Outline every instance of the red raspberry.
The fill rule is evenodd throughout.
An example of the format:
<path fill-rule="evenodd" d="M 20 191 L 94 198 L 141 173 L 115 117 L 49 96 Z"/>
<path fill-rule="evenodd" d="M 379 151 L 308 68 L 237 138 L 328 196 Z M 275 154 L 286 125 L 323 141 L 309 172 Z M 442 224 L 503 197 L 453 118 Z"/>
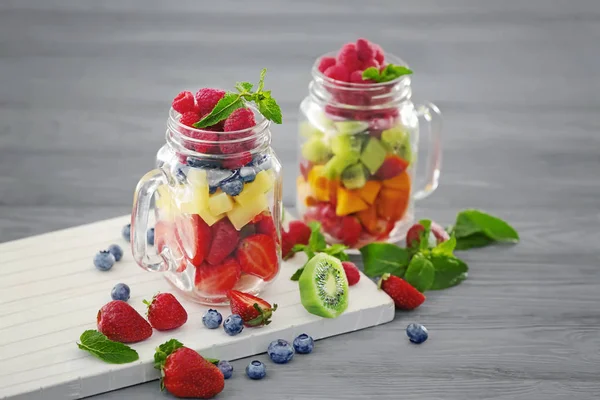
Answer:
<path fill-rule="evenodd" d="M 318 66 L 318 70 L 322 73 L 323 73 L 330 67 L 335 65 L 336 61 L 334 57 L 325 57 L 321 58 Z"/>
<path fill-rule="evenodd" d="M 220 99 L 225 95 L 225 91 L 211 88 L 203 88 L 198 91 L 195 96 L 199 111 L 200 115 L 204 116 L 211 112 Z"/>
<path fill-rule="evenodd" d="M 361 63 L 361 69 L 364 70 L 371 67 L 375 67 L 375 68 L 379 69 L 380 67 L 379 63 L 374 59 L 370 59 Z"/>
<path fill-rule="evenodd" d="M 220 154 L 219 145 L 215 143 L 195 143 L 190 142 L 190 148 L 195 151 L 199 153 L 206 154 Z M 217 133 L 189 131 L 187 136 L 197 139 L 210 142 L 218 142 L 219 136 Z"/>
<path fill-rule="evenodd" d="M 375 83 L 375 81 L 371 80 L 363 80 L 362 76 L 363 72 L 364 71 L 359 70 L 355 70 L 350 76 L 350 82 L 355 83 L 364 83 L 362 84 L 371 83 Z"/>
<path fill-rule="evenodd" d="M 383 65 L 385 59 L 383 50 L 379 45 L 372 43 L 371 45 L 374 51 L 374 59 L 381 65 Z"/>
<path fill-rule="evenodd" d="M 374 58 L 375 53 L 368 40 L 361 38 L 356 41 L 356 47 L 357 53 L 359 60 L 364 61 L 362 62 L 370 60 Z"/>
<path fill-rule="evenodd" d="M 197 112 L 190 111 L 192 112 L 187 112 L 182 115 L 180 119 L 180 123 L 186 126 L 193 127 L 193 124 L 197 122 L 201 119 Z"/>
<path fill-rule="evenodd" d="M 225 120 L 224 127 L 224 131 L 227 132 L 241 130 L 246 129 L 252 127 L 256 125 L 254 114 L 251 109 L 245 108 L 241 108 L 236 110 Z"/>
<path fill-rule="evenodd" d="M 223 168 L 233 170 L 240 168 L 252 161 L 252 156 L 249 152 L 245 152 L 240 155 L 231 157 L 222 161 Z"/>
<path fill-rule="evenodd" d="M 340 81 L 348 82 L 349 80 L 349 71 L 344 65 L 338 64 L 335 65 L 330 67 L 324 72 L 324 75 L 332 79 Z"/>
<path fill-rule="evenodd" d="M 360 278 L 360 273 L 358 269 L 355 264 L 349 261 L 343 261 L 342 264 L 344 270 L 347 278 L 349 286 L 352 286 L 359 282 Z"/>
<path fill-rule="evenodd" d="M 290 221 L 288 228 L 288 234 L 293 240 L 295 244 L 303 244 L 307 245 L 309 241 L 311 234 L 311 229 L 304 222 L 300 221 Z"/>
<path fill-rule="evenodd" d="M 342 47 L 337 56 L 338 64 L 342 64 L 346 67 L 348 71 L 352 71 L 360 69 L 360 61 L 358 58 L 358 54 L 355 43 L 348 43 Z"/>
<path fill-rule="evenodd" d="M 173 101 L 172 104 L 173 109 L 181 114 L 184 114 L 188 112 L 197 112 L 193 94 L 188 91 L 183 91 L 176 96 Z"/>

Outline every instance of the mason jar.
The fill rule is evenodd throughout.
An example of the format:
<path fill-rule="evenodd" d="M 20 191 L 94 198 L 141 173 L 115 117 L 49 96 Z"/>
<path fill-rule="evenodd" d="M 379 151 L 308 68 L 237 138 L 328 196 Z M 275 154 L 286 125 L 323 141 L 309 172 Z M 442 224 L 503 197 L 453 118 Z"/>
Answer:
<path fill-rule="evenodd" d="M 170 284 L 193 301 L 212 305 L 227 304 L 227 291 L 234 289 L 256 295 L 278 275 L 281 261 L 281 248 L 282 182 L 281 165 L 271 146 L 270 122 L 252 107 L 257 122 L 254 127 L 233 132 L 217 132 L 192 128 L 179 123 L 181 115 L 171 108 L 167 122 L 166 143 L 157 153 L 156 168 L 140 179 L 135 192 L 131 224 L 133 257 L 141 267 L 151 272 L 161 272 Z M 154 220 L 154 243 L 147 243 L 146 232 L 152 225 Z"/>
<path fill-rule="evenodd" d="M 301 220 L 320 222 L 329 243 L 342 243 L 355 249 L 375 241 L 397 242 L 403 238 L 414 220 L 414 202 L 430 195 L 438 186 L 441 163 L 441 116 L 437 107 L 431 103 L 416 106 L 411 100 L 411 78 L 407 74 L 392 81 L 380 83 L 350 83 L 331 79 L 318 71 L 320 57 L 313 66 L 308 95 L 300 105 L 298 158 L 299 172 L 297 179 L 297 207 Z M 422 165 L 426 168 L 420 182 L 415 182 L 419 160 L 419 133 L 426 133 L 427 154 Z M 387 62 L 407 66 L 399 57 L 386 55 Z M 336 57 L 332 52 L 321 57 Z"/>

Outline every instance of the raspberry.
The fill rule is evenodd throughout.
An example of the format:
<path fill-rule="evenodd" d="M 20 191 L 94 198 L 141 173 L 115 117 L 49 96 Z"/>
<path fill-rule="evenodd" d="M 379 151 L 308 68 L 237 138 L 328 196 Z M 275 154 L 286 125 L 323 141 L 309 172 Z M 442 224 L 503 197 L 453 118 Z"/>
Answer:
<path fill-rule="evenodd" d="M 252 160 L 252 156 L 249 152 L 245 152 L 240 155 L 231 157 L 222 161 L 223 168 L 233 170 L 238 169 L 251 162 Z"/>
<path fill-rule="evenodd" d="M 193 112 L 195 111 L 191 111 L 183 114 L 180 119 L 180 123 L 186 126 L 193 127 L 193 124 L 197 122 L 201 119 L 197 112 Z"/>
<path fill-rule="evenodd" d="M 347 278 L 349 286 L 352 286 L 359 282 L 360 278 L 360 273 L 358 269 L 355 264 L 349 261 L 343 261 L 342 264 L 344 270 Z"/>
<path fill-rule="evenodd" d="M 363 72 L 364 71 L 359 70 L 355 70 L 350 76 L 350 82 L 355 83 L 368 83 L 373 82 L 370 80 L 363 80 L 362 76 Z"/>
<path fill-rule="evenodd" d="M 375 67 L 375 68 L 379 69 L 380 67 L 379 63 L 374 59 L 370 59 L 361 63 L 361 69 L 364 70 L 371 67 Z"/>
<path fill-rule="evenodd" d="M 225 91 L 211 88 L 203 88 L 198 91 L 195 96 L 199 111 L 200 115 L 204 116 L 211 112 L 220 99 L 225 95 Z"/>
<path fill-rule="evenodd" d="M 173 99 L 172 106 L 173 109 L 181 114 L 184 114 L 188 112 L 196 111 L 196 107 L 193 94 L 188 91 L 184 91 L 180 93 Z"/>
<path fill-rule="evenodd" d="M 324 72 L 324 75 L 330 78 L 335 80 L 347 82 L 349 79 L 349 71 L 344 65 L 338 64 L 335 65 L 330 67 Z"/>
<path fill-rule="evenodd" d="M 358 54 L 354 43 L 348 43 L 342 47 L 337 56 L 338 64 L 344 65 L 348 71 L 352 71 L 360 69 L 360 61 L 358 58 Z"/>
<path fill-rule="evenodd" d="M 374 59 L 381 65 L 383 65 L 385 57 L 384 58 L 384 53 L 382 49 L 379 45 L 372 43 L 371 45 L 374 51 Z"/>
<path fill-rule="evenodd" d="M 251 109 L 245 108 L 241 108 L 236 110 L 225 120 L 224 127 L 224 131 L 227 132 L 241 130 L 246 129 L 252 127 L 256 125 L 254 114 Z"/>
<path fill-rule="evenodd" d="M 307 245 L 309 241 L 311 234 L 311 229 L 304 222 L 300 221 L 290 221 L 288 228 L 288 235 L 291 237 L 295 244 L 303 244 Z"/>
<path fill-rule="evenodd" d="M 336 64 L 336 61 L 334 57 L 325 57 L 321 58 L 318 66 L 318 70 L 322 73 L 323 73 L 330 67 Z"/>
<path fill-rule="evenodd" d="M 193 150 L 199 153 L 206 154 L 218 154 L 220 153 L 218 144 L 206 143 L 195 143 L 189 142 L 189 147 Z M 187 134 L 189 137 L 200 140 L 214 142 L 218 142 L 220 136 L 216 133 L 206 132 L 188 131 Z"/>
<path fill-rule="evenodd" d="M 368 40 L 361 38 L 356 41 L 356 48 L 359 61 L 360 60 L 364 62 L 370 60 L 374 58 L 375 53 Z"/>

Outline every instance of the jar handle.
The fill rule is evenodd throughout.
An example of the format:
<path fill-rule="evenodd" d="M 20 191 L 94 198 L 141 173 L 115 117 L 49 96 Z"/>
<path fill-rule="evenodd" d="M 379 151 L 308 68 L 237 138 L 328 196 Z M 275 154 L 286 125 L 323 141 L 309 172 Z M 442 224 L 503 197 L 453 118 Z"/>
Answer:
<path fill-rule="evenodd" d="M 154 169 L 142 177 L 138 183 L 135 192 L 131 222 L 132 238 L 131 242 L 133 255 L 136 262 L 143 268 L 152 272 L 157 272 L 166 271 L 168 267 L 167 263 L 154 250 L 153 254 L 149 254 L 146 236 L 147 232 L 151 201 L 156 191 L 160 185 L 167 183 L 164 174 L 158 169 Z"/>
<path fill-rule="evenodd" d="M 441 139 L 442 127 L 442 117 L 439 108 L 433 103 L 428 102 L 416 106 L 418 118 L 426 121 L 428 128 L 428 144 L 429 142 L 428 152 L 426 174 L 426 179 L 422 188 L 415 192 L 414 197 L 415 200 L 421 200 L 427 197 L 437 189 L 439 182 L 441 168 L 442 154 L 442 143 Z"/>

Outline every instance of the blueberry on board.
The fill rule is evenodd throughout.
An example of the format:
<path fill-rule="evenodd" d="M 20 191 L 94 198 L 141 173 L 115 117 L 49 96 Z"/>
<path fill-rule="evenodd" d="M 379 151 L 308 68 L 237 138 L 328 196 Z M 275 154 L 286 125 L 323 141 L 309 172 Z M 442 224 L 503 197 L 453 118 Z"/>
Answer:
<path fill-rule="evenodd" d="M 108 249 L 108 250 L 114 257 L 116 261 L 120 261 L 122 259 L 123 255 L 123 251 L 121 247 L 119 245 L 115 244 L 111 244 Z"/>
<path fill-rule="evenodd" d="M 129 286 L 123 283 L 117 283 L 113 288 L 111 292 L 111 297 L 113 300 L 117 300 L 128 301 L 130 297 L 130 290 Z"/>
<path fill-rule="evenodd" d="M 205 326 L 210 329 L 214 329 L 218 328 L 221 324 L 223 319 L 221 314 L 216 310 L 212 309 L 210 309 L 202 316 L 202 321 Z"/>
<path fill-rule="evenodd" d="M 242 331 L 244 327 L 243 325 L 243 321 L 240 315 L 236 314 L 231 314 L 223 323 L 223 328 L 226 333 L 231 336 L 234 336 L 238 334 Z"/>
<path fill-rule="evenodd" d="M 240 169 L 238 174 L 244 183 L 249 183 L 254 181 L 256 177 L 256 172 L 254 168 L 253 167 L 249 167 L 245 166 L 247 167 L 243 167 Z"/>
<path fill-rule="evenodd" d="M 243 181 L 238 177 L 235 178 L 222 183 L 220 187 L 221 187 L 222 191 L 231 196 L 236 196 L 240 194 L 242 192 L 244 185 Z"/>
<path fill-rule="evenodd" d="M 269 344 L 267 352 L 272 361 L 278 364 L 283 364 L 288 363 L 292 359 L 294 354 L 294 350 L 291 344 L 285 340 L 279 339 L 274 341 Z"/>
<path fill-rule="evenodd" d="M 312 337 L 304 333 L 294 339 L 293 344 L 296 352 L 302 354 L 307 354 L 312 352 L 314 345 L 314 341 Z"/>
<path fill-rule="evenodd" d="M 107 271 L 111 269 L 116 261 L 114 256 L 107 250 L 97 252 L 93 260 L 94 266 L 98 269 L 103 271 Z"/>
<path fill-rule="evenodd" d="M 224 379 L 229 379 L 232 375 L 233 371 L 233 367 L 228 361 L 224 360 L 220 360 L 217 365 L 217 366 L 222 373 L 224 377 Z"/>
<path fill-rule="evenodd" d="M 155 230 L 154 228 L 150 228 L 147 232 L 147 242 L 148 244 L 153 246 L 154 244 L 155 234 Z"/>
<path fill-rule="evenodd" d="M 257 360 L 253 360 L 246 368 L 246 373 L 249 378 L 254 380 L 258 380 L 263 379 L 266 375 L 266 368 L 265 364 Z"/>
<path fill-rule="evenodd" d="M 428 329 L 423 326 L 419 324 L 412 323 L 407 326 L 406 331 L 407 335 L 412 343 L 418 344 L 422 343 L 428 339 Z"/>
<path fill-rule="evenodd" d="M 131 224 L 126 224 L 122 229 L 122 235 L 124 239 L 128 242 L 130 242 L 131 238 Z"/>

